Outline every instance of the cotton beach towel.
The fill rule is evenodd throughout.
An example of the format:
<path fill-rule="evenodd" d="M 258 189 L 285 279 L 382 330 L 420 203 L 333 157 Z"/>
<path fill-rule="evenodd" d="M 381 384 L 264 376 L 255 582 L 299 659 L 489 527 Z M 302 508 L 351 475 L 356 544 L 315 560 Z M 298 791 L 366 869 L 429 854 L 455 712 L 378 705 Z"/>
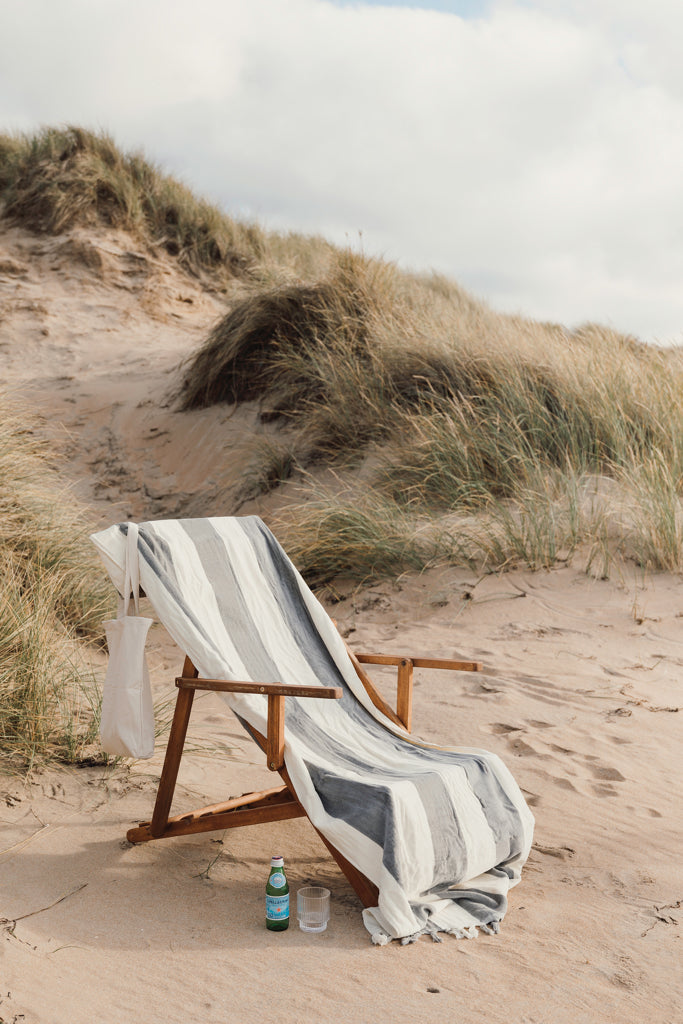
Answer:
<path fill-rule="evenodd" d="M 478 928 L 496 933 L 507 908 L 507 891 L 517 883 L 532 842 L 533 818 L 512 775 L 495 754 L 464 747 L 445 748 L 413 738 L 376 709 L 359 680 L 340 634 L 270 531 L 257 516 L 145 522 L 139 525 L 140 584 L 163 624 L 203 677 L 342 687 L 341 700 L 286 699 L 285 764 L 299 800 L 315 827 L 379 889 L 378 906 L 362 911 L 364 922 L 376 944 L 398 939 L 411 942 L 421 934 L 447 932 L 459 937 L 473 936 Z M 123 589 L 127 523 L 94 534 L 92 538 L 119 593 Z M 265 734 L 267 730 L 267 699 L 264 695 L 224 694 L 224 698 L 242 722 Z"/>

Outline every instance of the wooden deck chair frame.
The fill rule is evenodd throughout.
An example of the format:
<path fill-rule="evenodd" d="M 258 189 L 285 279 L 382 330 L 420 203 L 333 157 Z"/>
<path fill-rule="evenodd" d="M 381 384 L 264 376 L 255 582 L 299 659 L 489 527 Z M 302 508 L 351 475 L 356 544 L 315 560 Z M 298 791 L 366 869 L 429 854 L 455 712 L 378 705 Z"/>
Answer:
<path fill-rule="evenodd" d="M 129 830 L 126 837 L 133 844 L 160 839 L 288 819 L 307 815 L 298 800 L 284 763 L 285 700 L 288 695 L 318 699 L 338 699 L 342 694 L 341 688 L 201 679 L 190 658 L 186 656 L 182 676 L 177 678 L 178 694 L 152 819 Z M 268 695 L 267 735 L 263 736 L 252 727 L 248 727 L 251 735 L 265 753 L 268 768 L 279 773 L 285 785 L 258 792 L 253 792 L 183 814 L 169 816 L 194 698 L 196 690 L 223 692 L 258 693 Z M 392 721 L 410 731 L 412 714 L 413 669 L 417 667 L 479 672 L 483 666 L 478 662 L 356 654 L 348 650 L 349 655 L 361 681 L 374 705 Z M 357 869 L 316 829 L 319 835 L 365 907 L 377 906 L 378 888 Z M 395 713 L 375 689 L 362 664 L 397 666 L 397 708 Z"/>

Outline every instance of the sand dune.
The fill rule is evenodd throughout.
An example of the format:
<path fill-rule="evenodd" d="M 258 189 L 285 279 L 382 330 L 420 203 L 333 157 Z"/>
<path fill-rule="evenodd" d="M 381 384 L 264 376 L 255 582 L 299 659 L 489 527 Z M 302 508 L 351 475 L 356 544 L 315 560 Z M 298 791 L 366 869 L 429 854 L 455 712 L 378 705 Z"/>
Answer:
<path fill-rule="evenodd" d="M 677 575 L 646 575 L 626 563 L 608 580 L 591 580 L 573 567 L 479 578 L 465 570 L 436 570 L 347 594 L 331 612 L 354 650 L 475 657 L 485 662 L 482 675 L 419 672 L 416 683 L 414 732 L 431 740 L 489 748 L 502 756 L 522 786 L 537 818 L 535 846 L 499 936 L 377 948 L 370 944 L 355 896 L 305 819 L 131 848 L 124 838 L 128 825 L 149 815 L 163 752 L 127 768 L 53 770 L 36 775 L 31 785 L 0 776 L 0 917 L 0 1021 L 52 1024 L 194 1021 L 463 1021 L 482 1018 L 497 1024 L 682 1021 L 680 815 L 683 584 Z M 241 445 L 256 423 L 254 408 L 177 414 L 169 399 L 176 368 L 223 310 L 225 301 L 121 234 L 85 232 L 39 240 L 14 228 L 0 240 L 0 361 L 5 380 L 29 400 L 65 474 L 94 508 L 95 526 L 113 521 L 234 511 Z M 258 751 L 214 697 L 200 700 L 177 797 L 189 807 L 270 783 Z M 272 852 L 284 854 L 291 887 L 314 880 L 332 889 L 332 920 L 325 934 L 269 933 L 264 928 L 264 884 Z M 180 655 L 157 625 L 148 645 L 156 697 L 171 696 Z"/>

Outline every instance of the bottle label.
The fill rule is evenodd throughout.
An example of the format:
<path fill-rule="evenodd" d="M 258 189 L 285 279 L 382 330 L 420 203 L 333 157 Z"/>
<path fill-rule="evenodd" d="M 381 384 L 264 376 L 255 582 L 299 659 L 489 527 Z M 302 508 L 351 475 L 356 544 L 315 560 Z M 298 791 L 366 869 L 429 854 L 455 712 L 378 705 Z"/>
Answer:
<path fill-rule="evenodd" d="M 288 919 L 289 915 L 289 894 L 277 897 L 271 896 L 266 896 L 266 919 L 272 921 L 282 921 Z"/>
<path fill-rule="evenodd" d="M 284 873 L 280 872 L 276 872 L 271 875 L 268 880 L 268 884 L 277 889 L 282 888 L 286 885 L 286 879 Z"/>

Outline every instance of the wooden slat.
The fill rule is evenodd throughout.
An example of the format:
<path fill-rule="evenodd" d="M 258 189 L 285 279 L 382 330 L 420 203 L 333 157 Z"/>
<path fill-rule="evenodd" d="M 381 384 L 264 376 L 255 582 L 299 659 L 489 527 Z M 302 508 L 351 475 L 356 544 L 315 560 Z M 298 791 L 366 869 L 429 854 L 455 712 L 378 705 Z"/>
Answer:
<path fill-rule="evenodd" d="M 342 689 L 338 687 L 308 686 L 295 684 L 263 683 L 196 678 L 188 678 L 184 676 L 176 678 L 176 686 L 183 690 L 202 690 L 222 692 L 251 693 L 284 696 L 291 696 L 308 698 L 339 699 L 342 695 Z"/>
<path fill-rule="evenodd" d="M 389 655 L 360 654 L 356 656 L 359 663 L 371 664 L 381 666 L 395 666 L 398 670 L 396 715 L 407 731 L 411 730 L 413 695 L 413 660 L 408 658 Z"/>
<path fill-rule="evenodd" d="M 398 666 L 397 705 L 397 714 L 408 732 L 410 732 L 412 723 L 413 689 L 413 662 L 409 659 L 402 659 Z"/>
<path fill-rule="evenodd" d="M 239 808 L 250 808 L 268 804 L 280 804 L 292 802 L 294 798 L 286 784 L 265 790 L 249 792 L 211 805 L 207 805 L 198 809 L 173 816 L 170 820 L 176 822 L 182 820 L 191 820 L 224 813 Z M 151 822 L 142 822 L 139 827 L 148 826 Z"/>
<path fill-rule="evenodd" d="M 260 806 L 255 808 L 239 808 L 225 812 L 206 815 L 201 817 L 191 815 L 177 816 L 168 820 L 161 835 L 154 835 L 150 825 L 143 825 L 130 829 L 127 834 L 128 840 L 133 843 L 139 843 L 161 838 L 165 839 L 178 836 L 195 834 L 244 826 L 290 819 L 305 816 L 305 810 L 295 801 Z"/>
<path fill-rule="evenodd" d="M 224 813 L 230 810 L 247 806 L 258 806 L 266 803 L 283 802 L 290 802 L 293 798 L 286 785 L 283 785 L 265 790 L 246 793 L 215 804 L 205 806 L 187 813 L 175 816 L 174 820 L 178 820 L 193 817 L 203 817 L 210 814 Z"/>
<path fill-rule="evenodd" d="M 268 698 L 267 741 L 266 757 L 269 770 L 274 771 L 279 770 L 284 764 L 284 736 L 285 714 L 285 699 L 284 695 L 269 694 Z"/>

